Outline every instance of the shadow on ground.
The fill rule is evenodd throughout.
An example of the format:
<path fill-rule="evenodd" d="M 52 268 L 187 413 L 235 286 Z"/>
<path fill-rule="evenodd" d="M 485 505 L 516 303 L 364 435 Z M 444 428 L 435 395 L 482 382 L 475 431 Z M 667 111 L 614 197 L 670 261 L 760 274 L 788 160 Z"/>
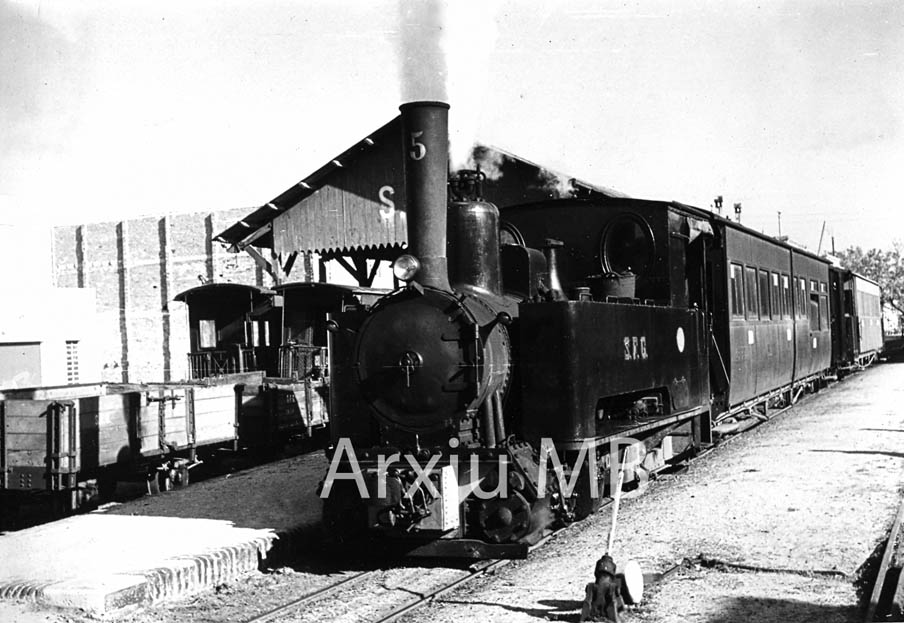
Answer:
<path fill-rule="evenodd" d="M 565 621 L 579 621 L 583 602 L 579 600 L 566 600 L 542 599 L 530 605 L 520 606 L 514 606 L 506 603 L 448 599 L 436 602 L 440 603 L 462 605 L 487 606 L 514 613 L 524 614 L 540 620 Z"/>
<path fill-rule="evenodd" d="M 706 619 L 706 623 L 735 623 L 741 621 L 756 621 L 760 623 L 784 622 L 805 623 L 852 623 L 862 621 L 862 612 L 857 606 L 828 606 L 793 600 L 786 600 L 779 598 L 739 597 L 732 600 L 726 608 Z"/>
<path fill-rule="evenodd" d="M 838 453 L 860 455 L 883 455 L 898 458 L 904 458 L 904 453 L 880 450 L 854 450 L 832 449 L 812 449 L 811 452 L 824 453 Z"/>

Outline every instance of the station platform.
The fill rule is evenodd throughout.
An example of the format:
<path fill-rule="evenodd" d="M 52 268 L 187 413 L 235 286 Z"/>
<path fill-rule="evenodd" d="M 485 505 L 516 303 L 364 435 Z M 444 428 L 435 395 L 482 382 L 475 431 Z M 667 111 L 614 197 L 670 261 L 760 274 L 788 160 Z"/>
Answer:
<path fill-rule="evenodd" d="M 107 615 L 130 607 L 181 597 L 220 585 L 259 568 L 261 562 L 287 555 L 319 521 L 321 503 L 314 492 L 327 467 L 322 451 L 280 461 L 198 483 L 185 488 L 138 499 L 36 527 L 0 535 L 0 599 L 33 602 L 59 608 L 73 608 L 94 615 Z"/>

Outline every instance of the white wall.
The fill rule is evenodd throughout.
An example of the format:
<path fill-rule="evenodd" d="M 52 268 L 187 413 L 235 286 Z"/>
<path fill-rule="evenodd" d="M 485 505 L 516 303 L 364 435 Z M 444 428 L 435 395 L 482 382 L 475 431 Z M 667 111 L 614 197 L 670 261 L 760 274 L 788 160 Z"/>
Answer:
<path fill-rule="evenodd" d="M 40 344 L 40 375 L 17 369 L 15 363 L 1 366 L 4 372 L 0 381 L 0 388 L 33 386 L 37 378 L 42 386 L 67 384 L 66 341 L 78 341 L 79 383 L 99 382 L 100 378 L 100 365 L 98 351 L 99 336 L 94 289 L 56 288 L 51 286 L 51 241 L 49 228 L 0 224 L 0 287 L 5 294 L 4 303 L 0 308 L 0 344 Z M 9 355 L 16 349 L 4 349 Z"/>

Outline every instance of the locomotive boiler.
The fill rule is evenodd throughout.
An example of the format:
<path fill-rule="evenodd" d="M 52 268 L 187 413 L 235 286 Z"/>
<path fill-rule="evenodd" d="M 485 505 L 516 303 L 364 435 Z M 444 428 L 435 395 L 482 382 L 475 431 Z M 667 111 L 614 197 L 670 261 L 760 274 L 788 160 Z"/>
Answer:
<path fill-rule="evenodd" d="M 520 557 L 554 523 L 571 521 L 596 509 L 616 461 L 633 460 L 632 478 L 700 441 L 709 398 L 702 283 L 677 265 L 702 263 L 702 239 L 694 246 L 688 233 L 688 216 L 675 207 L 633 200 L 613 203 L 551 202 L 500 212 L 494 205 L 480 200 L 476 173 L 464 173 L 448 184 L 448 104 L 419 101 L 401 106 L 406 171 L 408 251 L 392 265 L 399 287 L 369 308 L 349 309 L 331 319 L 332 467 L 322 485 L 324 524 L 331 535 L 352 542 L 365 537 L 398 544 L 413 555 Z M 587 232 L 588 219 L 610 232 L 603 237 L 609 247 L 594 249 Z M 610 286 L 635 280 L 644 299 Z M 682 441 L 663 454 L 663 441 Z"/>

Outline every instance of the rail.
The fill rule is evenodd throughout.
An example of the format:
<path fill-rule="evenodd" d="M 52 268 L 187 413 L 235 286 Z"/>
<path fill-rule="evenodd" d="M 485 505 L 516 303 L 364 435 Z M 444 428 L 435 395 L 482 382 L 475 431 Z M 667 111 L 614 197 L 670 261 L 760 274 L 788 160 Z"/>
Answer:
<path fill-rule="evenodd" d="M 272 621 L 282 620 L 285 615 L 305 605 L 318 598 L 326 597 L 343 587 L 358 580 L 375 575 L 375 571 L 365 571 L 350 575 L 337 582 L 305 594 L 298 598 L 271 610 L 246 620 L 245 623 L 268 623 Z"/>

